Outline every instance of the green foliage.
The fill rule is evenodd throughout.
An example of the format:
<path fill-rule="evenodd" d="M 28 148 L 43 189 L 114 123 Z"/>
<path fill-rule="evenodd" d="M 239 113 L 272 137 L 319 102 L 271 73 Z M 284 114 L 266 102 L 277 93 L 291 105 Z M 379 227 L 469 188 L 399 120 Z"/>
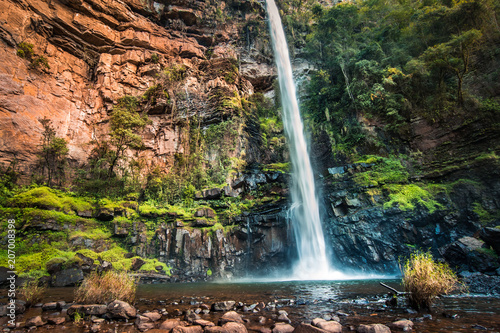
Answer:
<path fill-rule="evenodd" d="M 286 173 L 290 172 L 290 162 L 286 162 L 284 163 L 274 163 L 268 164 L 263 166 L 262 171 L 266 172 L 271 171 L 280 171 Z"/>
<path fill-rule="evenodd" d="M 444 207 L 433 199 L 433 195 L 426 189 L 416 184 L 400 185 L 393 184 L 385 187 L 389 192 L 389 201 L 383 204 L 385 209 L 386 209 L 395 205 L 400 209 L 404 211 L 410 209 L 408 210 L 413 210 L 415 208 L 415 204 L 420 204 L 427 208 L 431 214 L 437 209 Z"/>
<path fill-rule="evenodd" d="M 9 206 L 24 208 L 37 208 L 62 211 L 68 214 L 74 214 L 75 212 L 92 210 L 92 205 L 84 199 L 70 196 L 62 192 L 45 186 L 36 187 L 20 193 L 12 197 L 9 201 Z M 32 211 L 26 212 L 32 216 L 38 212 L 40 217 L 50 218 L 51 217 L 58 219 L 61 215 L 54 212 Z"/>
<path fill-rule="evenodd" d="M 372 163 L 376 163 L 370 170 L 356 174 L 355 176 L 355 180 L 359 185 L 366 186 L 375 186 L 393 183 L 400 183 L 408 181 L 409 174 L 405 167 L 402 165 L 400 160 L 393 157 L 389 158 L 379 157 L 371 155 L 373 156 L 366 156 L 364 160 Z"/>
<path fill-rule="evenodd" d="M 153 53 L 151 56 L 151 62 L 155 64 L 157 64 L 159 62 L 160 58 L 158 54 L 157 53 Z"/>
<path fill-rule="evenodd" d="M 477 202 L 473 203 L 473 212 L 476 213 L 479 218 L 480 221 L 483 225 L 487 225 L 490 221 L 491 222 L 496 219 L 494 218 L 500 217 L 500 213 L 493 214 L 491 213 L 482 206 L 481 203 Z"/>
<path fill-rule="evenodd" d="M 46 285 L 41 285 L 37 278 L 33 280 L 28 280 L 24 282 L 19 291 L 18 294 L 22 300 L 26 301 L 26 306 L 29 307 L 41 301 L 47 289 Z"/>
<path fill-rule="evenodd" d="M 24 42 L 22 42 L 18 44 L 17 55 L 20 57 L 31 61 L 32 60 L 34 55 L 34 51 L 33 49 L 34 45 L 30 43 Z"/>
<path fill-rule="evenodd" d="M 172 64 L 172 65 L 164 69 L 161 76 L 162 80 L 167 83 L 171 83 L 178 82 L 184 79 L 187 69 L 184 65 L 175 63 Z"/>
<path fill-rule="evenodd" d="M 56 136 L 56 132 L 54 128 L 51 120 L 46 117 L 38 120 L 42 125 L 43 129 L 41 143 L 41 148 L 39 154 L 39 160 L 37 163 L 36 167 L 40 174 L 41 180 L 46 181 L 49 186 L 55 185 L 56 184 L 60 186 L 63 184 L 65 178 L 67 159 L 69 150 L 65 139 Z"/>

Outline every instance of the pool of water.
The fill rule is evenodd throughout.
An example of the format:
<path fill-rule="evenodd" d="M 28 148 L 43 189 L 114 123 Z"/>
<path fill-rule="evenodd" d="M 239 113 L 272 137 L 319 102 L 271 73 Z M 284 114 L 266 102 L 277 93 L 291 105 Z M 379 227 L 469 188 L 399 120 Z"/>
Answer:
<path fill-rule="evenodd" d="M 317 317 L 339 316 L 345 332 L 356 329 L 360 324 L 381 323 L 387 325 L 399 319 L 409 319 L 415 322 L 414 332 L 485 332 L 500 332 L 500 298 L 483 295 L 454 295 L 440 298 L 431 312 L 414 312 L 408 309 L 403 297 L 399 297 L 397 306 L 386 305 L 389 290 L 379 284 L 382 280 L 377 280 L 329 281 L 235 282 L 203 283 L 181 283 L 142 285 L 138 287 L 135 306 L 141 311 L 166 309 L 169 313 L 168 318 L 181 317 L 180 313 L 198 308 L 202 304 L 212 305 L 214 302 L 231 300 L 247 305 L 263 302 L 268 306 L 258 312 L 242 312 L 242 307 L 238 311 L 247 321 L 247 327 L 251 331 L 259 331 L 263 326 L 270 327 L 277 317 L 277 310 L 286 310 L 293 326 L 303 321 L 307 322 Z M 73 300 L 73 288 L 52 288 L 45 295 L 44 302 L 64 300 L 69 303 Z M 201 318 L 216 322 L 223 313 L 211 312 Z M 383 280 L 384 283 L 398 290 L 402 289 L 398 280 Z M 72 332 L 81 332 L 75 327 L 65 327 Z M 26 317 L 35 313 L 30 310 Z M 130 331 L 133 327 L 128 326 L 126 332 Z"/>

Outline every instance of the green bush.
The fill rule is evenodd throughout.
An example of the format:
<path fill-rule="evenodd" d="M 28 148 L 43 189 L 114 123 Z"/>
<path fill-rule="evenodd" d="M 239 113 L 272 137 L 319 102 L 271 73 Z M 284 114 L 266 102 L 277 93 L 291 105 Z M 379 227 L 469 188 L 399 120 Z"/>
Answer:
<path fill-rule="evenodd" d="M 443 263 L 435 262 L 432 256 L 429 252 L 414 252 L 405 263 L 402 269 L 403 277 L 403 284 L 404 288 L 407 293 L 409 302 L 411 306 L 417 309 L 426 308 L 430 308 L 437 296 L 449 293 L 459 286 L 459 282 L 455 273 L 451 270 L 447 264 Z"/>
<path fill-rule="evenodd" d="M 135 296 L 137 287 L 137 281 L 125 272 L 107 271 L 109 272 L 98 273 L 94 271 L 84 278 L 81 284 L 75 291 L 75 302 L 85 304 L 105 304 L 115 300 L 119 300 L 131 303 L 135 300 Z"/>
<path fill-rule="evenodd" d="M 415 204 L 420 204 L 424 206 L 432 213 L 437 209 L 443 206 L 433 199 L 433 195 L 429 191 L 422 187 L 416 184 L 401 185 L 394 184 L 384 187 L 389 190 L 389 201 L 384 203 L 383 207 L 386 209 L 391 207 L 397 205 L 399 209 L 404 210 L 412 210 L 415 208 Z"/>

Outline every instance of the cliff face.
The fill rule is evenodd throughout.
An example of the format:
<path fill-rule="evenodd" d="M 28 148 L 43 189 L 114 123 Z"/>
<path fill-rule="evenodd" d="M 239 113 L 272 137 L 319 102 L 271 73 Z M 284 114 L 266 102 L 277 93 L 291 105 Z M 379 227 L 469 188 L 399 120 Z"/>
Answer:
<path fill-rule="evenodd" d="M 59 137 L 67 139 L 70 159 L 76 163 L 85 162 L 90 150 L 89 141 L 106 135 L 109 112 L 118 99 L 126 95 L 140 96 L 157 83 L 161 71 L 172 66 L 184 66 L 185 78 L 169 91 L 170 98 L 142 104 L 142 109 L 149 113 L 152 122 L 142 133 L 147 149 L 140 154 L 150 163 L 166 163 L 176 153 L 183 153 L 186 147 L 182 137 L 183 120 L 196 113 L 207 124 L 221 121 L 222 116 L 210 98 L 223 91 L 225 95 L 241 98 L 253 93 L 255 84 L 261 89 L 268 88 L 273 76 L 271 67 L 265 63 L 257 64 L 254 57 L 263 57 L 261 53 L 238 47 L 243 19 L 261 18 L 262 10 L 259 4 L 247 1 L 218 2 L 185 0 L 165 3 L 150 1 L 23 1 L 9 0 L 0 2 L 0 37 L 2 41 L 0 51 L 0 125 L 2 129 L 0 144 L 1 162 L 9 162 L 16 157 L 23 172 L 27 174 L 39 148 L 42 127 L 38 120 L 44 117 L 51 119 Z M 22 42 L 34 45 L 34 57 L 44 57 L 50 67 L 35 67 L 32 62 L 18 56 L 16 52 Z M 216 17 L 217 6 L 225 12 L 238 13 L 232 21 Z M 227 79 L 227 62 L 239 66 L 234 78 Z"/>

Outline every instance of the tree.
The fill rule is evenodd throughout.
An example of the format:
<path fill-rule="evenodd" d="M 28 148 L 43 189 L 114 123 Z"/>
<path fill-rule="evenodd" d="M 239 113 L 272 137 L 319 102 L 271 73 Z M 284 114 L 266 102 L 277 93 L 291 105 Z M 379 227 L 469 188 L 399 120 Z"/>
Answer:
<path fill-rule="evenodd" d="M 117 105 L 114 108 L 110 120 L 110 143 L 114 148 L 107 151 L 109 162 L 108 177 L 112 177 L 116 166 L 119 160 L 123 158 L 124 152 L 128 149 L 141 149 L 144 145 L 141 135 L 135 133 L 143 129 L 150 121 L 147 115 L 140 115 L 137 111 L 137 102 L 136 98 L 129 96 L 125 96 L 119 100 Z"/>
<path fill-rule="evenodd" d="M 43 178 L 46 174 L 47 184 L 52 187 L 54 179 L 57 179 L 60 186 L 65 177 L 65 169 L 67 161 L 68 149 L 66 140 L 57 136 L 51 120 L 46 117 L 38 120 L 42 124 L 44 131 L 42 132 L 41 149 L 39 154 L 40 158 L 39 165 Z"/>
<path fill-rule="evenodd" d="M 434 68 L 443 69 L 453 72 L 457 79 L 457 102 L 459 105 L 463 105 L 463 84 L 464 76 L 470 71 L 470 65 L 471 55 L 475 48 L 479 44 L 479 40 L 482 36 L 482 33 L 478 30 L 472 29 L 458 35 L 453 35 L 451 39 L 447 42 L 430 47 L 423 53 L 422 57 L 429 68 Z"/>

